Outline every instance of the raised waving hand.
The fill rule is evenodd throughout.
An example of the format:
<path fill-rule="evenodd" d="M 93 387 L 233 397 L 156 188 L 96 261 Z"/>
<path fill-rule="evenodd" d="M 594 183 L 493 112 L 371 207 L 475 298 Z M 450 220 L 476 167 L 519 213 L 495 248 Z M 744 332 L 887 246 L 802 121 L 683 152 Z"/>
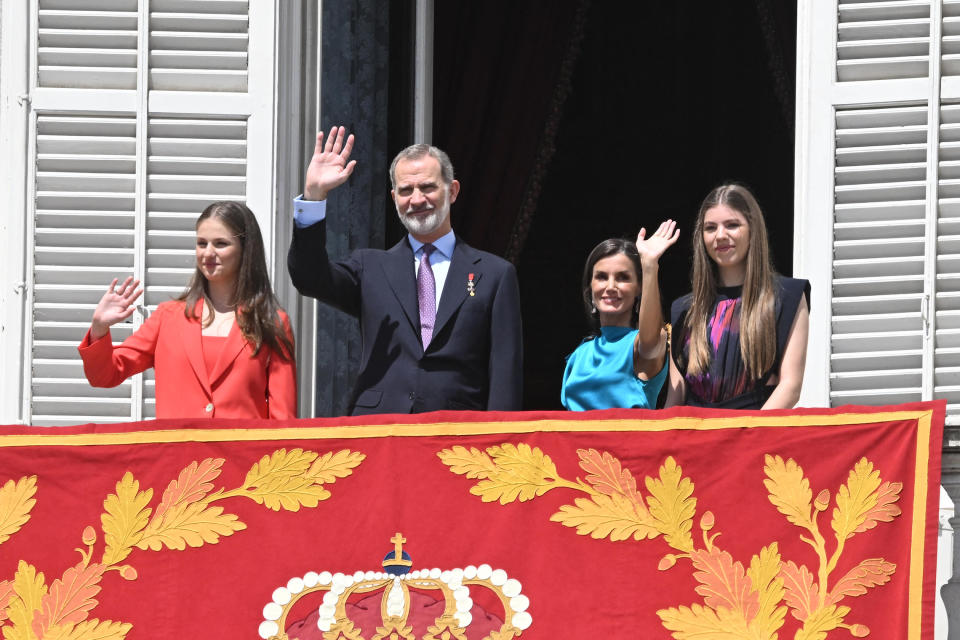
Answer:
<path fill-rule="evenodd" d="M 641 259 L 641 263 L 644 267 L 658 264 L 660 258 L 670 246 L 676 243 L 680 233 L 674 220 L 669 219 L 661 223 L 656 231 L 647 239 L 646 234 L 646 228 L 641 228 L 637 236 L 636 245 Z"/>
<path fill-rule="evenodd" d="M 329 135 L 324 143 L 324 131 L 318 132 L 314 152 L 306 172 L 304 192 L 303 199 L 308 200 L 325 200 L 329 191 L 344 183 L 351 174 L 356 164 L 356 160 L 348 161 L 354 144 L 354 137 L 351 133 L 344 141 L 346 131 L 342 126 L 330 128 Z"/>
<path fill-rule="evenodd" d="M 130 317 L 135 309 L 134 304 L 143 292 L 139 287 L 140 282 L 128 276 L 118 288 L 118 278 L 114 278 L 107 290 L 95 308 L 90 330 L 92 340 L 96 340 L 107 334 L 109 327 Z"/>

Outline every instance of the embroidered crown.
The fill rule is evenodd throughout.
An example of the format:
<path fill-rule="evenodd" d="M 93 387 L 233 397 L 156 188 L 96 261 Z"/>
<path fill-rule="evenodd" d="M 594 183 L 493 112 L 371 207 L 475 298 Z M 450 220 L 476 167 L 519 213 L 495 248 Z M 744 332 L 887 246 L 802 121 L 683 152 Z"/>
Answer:
<path fill-rule="evenodd" d="M 312 638 L 327 640 L 469 640 L 485 638 L 503 640 L 518 636 L 532 624 L 532 617 L 527 611 L 529 600 L 521 591 L 520 581 L 510 578 L 503 569 L 494 570 L 487 564 L 444 570 L 438 568 L 412 570 L 412 557 L 401 547 L 407 540 L 398 532 L 391 540 L 395 546 L 382 560 L 383 571 L 358 571 L 353 574 L 308 571 L 303 577 L 295 577 L 273 592 L 272 601 L 264 607 L 259 632 L 263 640 L 305 640 Z M 317 611 L 300 622 L 288 619 L 295 605 L 303 596 L 322 591 L 322 602 Z M 380 618 L 371 618 L 369 614 L 378 610 Z M 479 601 L 494 605 L 487 610 Z"/>

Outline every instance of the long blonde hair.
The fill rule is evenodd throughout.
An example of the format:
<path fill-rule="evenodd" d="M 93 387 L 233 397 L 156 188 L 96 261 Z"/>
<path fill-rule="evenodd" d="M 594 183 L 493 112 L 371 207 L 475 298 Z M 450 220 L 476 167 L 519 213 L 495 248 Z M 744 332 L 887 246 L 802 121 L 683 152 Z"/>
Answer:
<path fill-rule="evenodd" d="M 709 368 L 711 356 L 708 334 L 708 320 L 717 297 L 718 269 L 707 253 L 703 238 L 704 217 L 707 211 L 718 205 L 724 205 L 742 214 L 747 221 L 749 237 L 745 279 L 743 284 L 740 312 L 740 354 L 746 370 L 748 380 L 757 380 L 774 366 L 776 357 L 775 276 L 770 257 L 767 233 L 762 212 L 756 199 L 749 189 L 736 183 L 728 183 L 715 188 L 706 197 L 700 207 L 693 234 L 692 301 L 684 322 L 684 329 L 689 338 L 687 372 L 697 376 Z"/>

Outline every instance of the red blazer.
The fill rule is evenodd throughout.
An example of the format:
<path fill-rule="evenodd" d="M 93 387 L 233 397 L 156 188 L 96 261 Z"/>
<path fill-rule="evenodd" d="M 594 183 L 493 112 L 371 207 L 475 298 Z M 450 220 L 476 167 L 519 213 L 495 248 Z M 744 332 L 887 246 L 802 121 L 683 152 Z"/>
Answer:
<path fill-rule="evenodd" d="M 265 344 L 253 358 L 253 348 L 243 337 L 236 322 L 232 327 L 212 375 L 208 375 L 202 352 L 200 320 L 185 318 L 183 301 L 170 301 L 161 304 L 136 332 L 114 349 L 109 333 L 97 341 L 91 341 L 89 330 L 78 348 L 88 380 L 93 387 L 115 387 L 126 379 L 151 367 L 155 368 L 156 390 L 156 417 L 161 418 L 257 418 L 290 419 L 297 417 L 296 381 L 295 363 L 281 358 Z M 281 318 L 287 333 L 291 335 L 288 317 L 281 311 Z"/>

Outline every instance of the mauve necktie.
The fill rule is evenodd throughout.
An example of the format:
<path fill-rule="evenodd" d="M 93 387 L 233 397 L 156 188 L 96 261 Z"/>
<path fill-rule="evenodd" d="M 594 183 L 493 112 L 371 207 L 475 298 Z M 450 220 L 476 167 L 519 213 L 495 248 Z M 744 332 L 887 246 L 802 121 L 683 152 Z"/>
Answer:
<path fill-rule="evenodd" d="M 431 340 L 433 332 L 436 314 L 436 284 L 430 261 L 430 255 L 436 248 L 431 244 L 423 244 L 417 279 L 417 287 L 421 329 L 422 344 L 425 351 Z"/>

